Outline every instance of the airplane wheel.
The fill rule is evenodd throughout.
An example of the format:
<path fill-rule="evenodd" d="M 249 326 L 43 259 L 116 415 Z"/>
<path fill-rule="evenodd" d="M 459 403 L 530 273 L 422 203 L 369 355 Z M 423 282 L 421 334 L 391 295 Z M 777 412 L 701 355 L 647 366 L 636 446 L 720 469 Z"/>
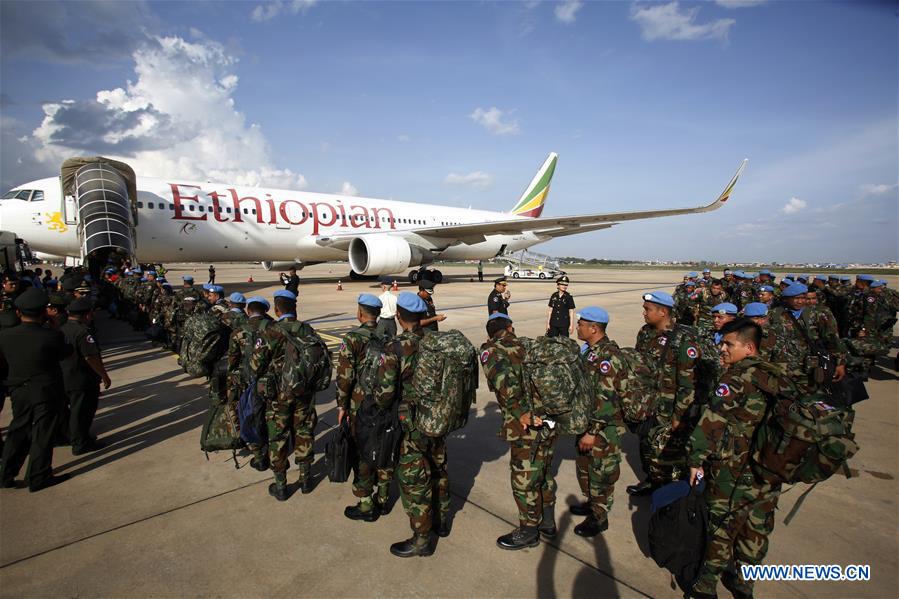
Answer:
<path fill-rule="evenodd" d="M 545 279 L 546 277 L 545 273 L 540 272 L 539 277 L 541 279 Z"/>
<path fill-rule="evenodd" d="M 418 270 L 413 270 L 409 273 L 408 277 L 410 284 L 415 285 L 418 281 L 419 277 L 419 273 Z"/>
<path fill-rule="evenodd" d="M 516 272 L 512 274 L 512 278 L 515 279 L 521 278 L 519 277 L 519 273 Z"/>
<path fill-rule="evenodd" d="M 438 270 L 433 270 L 430 274 L 430 278 L 434 283 L 438 284 L 442 283 L 443 277 L 442 272 Z"/>

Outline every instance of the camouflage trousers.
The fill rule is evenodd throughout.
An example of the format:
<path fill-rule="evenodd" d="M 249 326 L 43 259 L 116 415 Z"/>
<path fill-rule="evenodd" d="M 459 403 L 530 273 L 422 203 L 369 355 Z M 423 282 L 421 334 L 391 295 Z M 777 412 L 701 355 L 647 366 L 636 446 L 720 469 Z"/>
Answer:
<path fill-rule="evenodd" d="M 297 464 L 299 468 L 301 481 L 310 476 L 314 455 L 313 449 L 315 428 L 317 424 L 317 416 L 314 405 L 314 395 L 309 395 L 295 398 L 278 398 L 268 403 L 266 409 L 266 417 L 269 441 L 269 453 L 272 471 L 276 473 L 286 472 L 289 467 L 289 457 L 291 441 L 293 441 Z"/>
<path fill-rule="evenodd" d="M 410 524 L 414 533 L 422 535 L 428 534 L 432 530 L 435 499 L 441 519 L 448 513 L 450 504 L 449 487 L 447 468 L 446 441 L 445 437 L 428 437 L 416 430 L 407 430 L 401 443 L 396 473 L 404 509 L 410 520 Z"/>
<path fill-rule="evenodd" d="M 353 467 L 354 477 L 352 485 L 353 489 L 353 496 L 360 498 L 371 498 L 376 492 L 378 504 L 383 505 L 387 502 L 389 495 L 390 485 L 393 479 L 394 470 L 390 468 L 385 469 L 375 468 L 357 454 L 357 458 Z"/>
<path fill-rule="evenodd" d="M 641 464 L 652 484 L 657 487 L 685 477 L 688 471 L 687 464 L 687 445 L 692 427 L 688 426 L 683 426 L 676 431 L 670 431 L 670 424 L 662 423 L 651 428 L 647 434 L 641 437 L 639 445 Z"/>
<path fill-rule="evenodd" d="M 749 467 L 719 468 L 707 468 L 707 485 L 705 494 L 709 508 L 709 534 L 704 561 L 693 588 L 696 592 L 714 594 L 721 574 L 729 570 L 736 573 L 734 580 L 739 590 L 752 595 L 753 582 L 742 580 L 740 569 L 741 565 L 754 565 L 761 564 L 768 550 L 768 539 L 774 527 L 774 514 L 780 494 L 780 485 L 761 484 L 755 481 Z"/>
<path fill-rule="evenodd" d="M 621 447 L 618 429 L 614 426 L 607 426 L 598 436 L 592 449 L 587 452 L 582 452 L 576 447 L 578 453 L 575 463 L 578 482 L 582 492 L 590 502 L 593 514 L 599 522 L 606 521 L 613 505 L 613 498 L 614 486 L 620 476 Z"/>
<path fill-rule="evenodd" d="M 510 463 L 512 492 L 518 511 L 519 525 L 537 527 L 542 521 L 543 505 L 555 505 L 557 484 L 551 472 L 555 443 L 558 436 L 553 433 L 547 437 L 533 435 L 510 442 Z"/>

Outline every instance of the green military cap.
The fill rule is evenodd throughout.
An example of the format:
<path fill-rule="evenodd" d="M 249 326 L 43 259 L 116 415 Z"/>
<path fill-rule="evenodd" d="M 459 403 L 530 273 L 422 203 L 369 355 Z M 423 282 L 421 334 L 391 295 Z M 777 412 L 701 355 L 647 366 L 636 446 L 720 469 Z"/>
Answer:
<path fill-rule="evenodd" d="M 69 300 L 64 294 L 58 293 L 49 293 L 49 305 L 60 308 L 65 308 L 69 304 Z"/>
<path fill-rule="evenodd" d="M 90 312 L 93 308 L 93 302 L 88 298 L 78 298 L 71 302 L 68 307 L 68 312 L 75 314 L 85 313 Z"/>
<path fill-rule="evenodd" d="M 74 291 L 81 286 L 81 279 L 78 277 L 67 277 L 62 280 L 61 284 L 63 289 L 67 291 Z"/>
<path fill-rule="evenodd" d="M 15 304 L 18 309 L 24 313 L 29 314 L 36 314 L 45 309 L 49 302 L 49 297 L 44 291 L 31 287 L 24 292 L 15 300 Z"/>

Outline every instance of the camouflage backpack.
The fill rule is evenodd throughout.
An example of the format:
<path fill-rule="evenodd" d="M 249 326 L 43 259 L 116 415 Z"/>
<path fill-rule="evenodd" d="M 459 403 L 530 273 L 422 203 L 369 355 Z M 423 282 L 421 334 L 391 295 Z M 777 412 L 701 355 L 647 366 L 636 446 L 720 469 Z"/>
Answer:
<path fill-rule="evenodd" d="M 478 385 L 478 367 L 477 352 L 469 340 L 458 329 L 444 332 L 429 332 L 420 342 L 411 384 L 416 405 L 414 425 L 419 431 L 428 436 L 443 436 L 466 425 L 471 406 L 475 401 Z"/>
<path fill-rule="evenodd" d="M 235 469 L 239 467 L 236 458 L 236 451 L 242 445 L 238 428 L 238 423 L 234 421 L 233 414 L 224 400 L 224 383 L 221 376 L 213 376 L 210 385 L 210 398 L 211 402 L 206 421 L 201 431 L 200 445 L 208 460 L 208 452 L 231 450 L 235 465 Z"/>
<path fill-rule="evenodd" d="M 580 349 L 577 343 L 568 337 L 549 337 L 541 336 L 528 343 L 522 369 L 526 403 L 535 415 L 556 421 L 560 432 L 564 434 L 581 434 L 588 428 L 590 415 L 595 404 L 593 388 L 580 356 Z"/>
<path fill-rule="evenodd" d="M 371 397 L 378 385 L 378 372 L 382 362 L 382 356 L 385 350 L 385 346 L 386 336 L 377 331 L 366 327 L 362 327 L 357 331 L 363 336 L 367 338 L 366 350 L 361 362 L 355 365 L 355 370 L 357 378 L 357 382 L 363 391 L 365 397 Z"/>
<path fill-rule="evenodd" d="M 626 370 L 623 380 L 623 390 L 620 397 L 622 417 L 627 425 L 638 425 L 651 417 L 654 412 L 658 395 L 658 376 L 654 370 L 654 366 L 643 353 L 633 348 L 621 348 L 619 356 Z"/>
<path fill-rule="evenodd" d="M 779 397 L 758 429 L 754 443 L 752 467 L 757 477 L 772 484 L 781 483 L 817 483 L 827 479 L 843 467 L 858 450 L 851 427 L 854 419 L 854 411 L 851 407 L 841 408 L 833 406 L 821 400 L 820 396 L 812 396 L 796 400 Z"/>
<path fill-rule="evenodd" d="M 192 376 L 206 376 L 210 374 L 213 363 L 221 357 L 226 349 L 228 340 L 227 331 L 216 314 L 212 311 L 193 315 L 186 321 L 183 334 L 181 360 L 185 371 Z"/>
<path fill-rule="evenodd" d="M 283 394 L 297 396 L 326 390 L 330 386 L 332 375 L 332 355 L 324 341 L 306 323 L 296 322 L 285 331 L 284 364 L 279 383 L 279 391 Z"/>

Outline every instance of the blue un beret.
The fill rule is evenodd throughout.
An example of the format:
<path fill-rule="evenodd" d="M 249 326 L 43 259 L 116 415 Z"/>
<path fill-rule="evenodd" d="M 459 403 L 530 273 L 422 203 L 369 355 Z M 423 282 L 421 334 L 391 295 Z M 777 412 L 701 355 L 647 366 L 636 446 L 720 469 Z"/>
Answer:
<path fill-rule="evenodd" d="M 231 303 L 242 304 L 246 304 L 246 299 L 244 295 L 238 292 L 234 292 L 228 298 Z"/>
<path fill-rule="evenodd" d="M 868 274 L 860 274 L 856 277 L 858 280 L 872 282 L 875 280 L 873 276 Z"/>
<path fill-rule="evenodd" d="M 816 280 L 824 281 L 825 282 L 828 280 L 826 276 L 824 275 L 817 275 L 813 278 Z"/>
<path fill-rule="evenodd" d="M 249 298 L 248 297 L 246 303 L 249 304 L 255 303 L 260 304 L 264 306 L 267 312 L 270 308 L 270 303 L 264 297 L 260 296 L 253 296 Z"/>
<path fill-rule="evenodd" d="M 642 294 L 642 300 L 665 306 L 670 308 L 674 308 L 674 301 L 671 295 L 663 291 L 653 291 L 653 292 Z"/>
<path fill-rule="evenodd" d="M 711 273 L 710 269 L 705 269 L 701 272 L 703 272 L 703 274 L 709 274 Z"/>
<path fill-rule="evenodd" d="M 695 287 L 696 283 L 697 282 L 692 281 L 688 281 L 683 284 L 688 287 L 693 286 Z"/>
<path fill-rule="evenodd" d="M 296 302 L 297 296 L 292 292 L 285 289 L 283 290 L 278 290 L 273 293 L 273 298 L 285 298 L 291 301 Z"/>
<path fill-rule="evenodd" d="M 150 275 L 154 276 L 154 278 L 157 274 L 155 270 L 147 270 L 145 274 L 149 276 Z"/>
<path fill-rule="evenodd" d="M 397 303 L 398 306 L 410 312 L 416 313 L 427 312 L 427 306 L 424 301 L 415 293 L 403 291 L 399 293 Z"/>
<path fill-rule="evenodd" d="M 793 283 L 783 290 L 782 296 L 787 298 L 794 297 L 807 293 L 808 289 L 806 285 L 799 283 Z"/>
<path fill-rule="evenodd" d="M 768 312 L 768 305 L 760 302 L 753 302 L 745 305 L 743 312 L 744 316 L 749 317 L 759 317 L 766 316 Z"/>
<path fill-rule="evenodd" d="M 737 315 L 738 311 L 737 307 L 733 303 L 725 302 L 717 305 L 712 308 L 711 313 L 714 314 L 722 314 Z"/>
<path fill-rule="evenodd" d="M 591 306 L 581 310 L 581 311 L 576 314 L 579 319 L 597 323 L 605 324 L 609 324 L 609 316 L 606 310 L 595 306 Z"/>
<path fill-rule="evenodd" d="M 375 296 L 367 293 L 363 293 L 358 296 L 357 304 L 379 309 L 383 307 L 382 301 Z"/>
<path fill-rule="evenodd" d="M 881 280 L 875 280 L 870 284 L 870 288 L 877 288 L 882 286 L 885 285 L 885 281 Z"/>
<path fill-rule="evenodd" d="M 773 287 L 772 287 L 768 285 L 763 285 L 759 287 L 759 291 L 762 292 L 768 292 L 773 293 L 774 291 Z"/>
<path fill-rule="evenodd" d="M 851 277 L 847 275 L 844 275 L 839 277 L 840 280 L 846 282 L 851 281 Z"/>
<path fill-rule="evenodd" d="M 491 314 L 488 318 L 488 322 L 498 319 L 503 319 L 508 320 L 511 324 L 513 321 L 507 314 L 498 312 Z"/>
<path fill-rule="evenodd" d="M 188 275 L 183 275 L 182 278 L 183 281 L 188 282 L 193 282 L 194 280 L 194 278 L 192 276 Z"/>
<path fill-rule="evenodd" d="M 771 275 L 772 273 L 767 269 L 761 269 L 759 272 L 760 275 Z"/>
<path fill-rule="evenodd" d="M 690 271 L 687 276 L 691 278 L 695 278 L 698 277 L 698 273 L 694 271 Z"/>
<path fill-rule="evenodd" d="M 216 293 L 220 295 L 224 294 L 224 287 L 219 285 L 211 285 L 207 288 L 209 292 Z"/>

